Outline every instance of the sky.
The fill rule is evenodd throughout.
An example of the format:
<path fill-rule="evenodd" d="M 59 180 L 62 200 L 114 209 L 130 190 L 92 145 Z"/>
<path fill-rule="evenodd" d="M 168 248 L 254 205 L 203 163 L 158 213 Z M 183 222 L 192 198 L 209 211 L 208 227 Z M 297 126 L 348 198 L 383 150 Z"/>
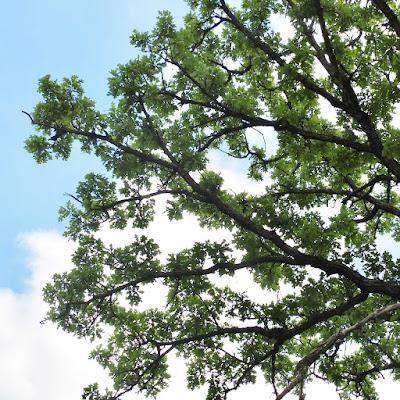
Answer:
<path fill-rule="evenodd" d="M 119 63 L 125 62 L 137 54 L 128 41 L 133 29 L 149 30 L 154 24 L 158 10 L 168 7 L 179 20 L 185 12 L 184 0 L 148 0 L 144 2 L 135 0 L 21 0 L 2 2 L 2 12 L 0 18 L 0 47 L 2 58 L 0 65 L 1 106 L 0 129 L 3 149 L 0 161 L 0 177 L 3 187 L 0 199 L 0 244 L 0 287 L 8 287 L 21 292 L 29 272 L 24 265 L 24 252 L 16 239 L 19 232 L 62 228 L 57 219 L 58 208 L 66 201 L 65 193 L 72 193 L 78 181 L 88 172 L 100 166 L 90 157 L 75 152 L 70 162 L 55 161 L 46 165 L 37 165 L 32 158 L 24 149 L 24 141 L 33 131 L 28 119 L 20 110 L 31 111 L 40 97 L 36 92 L 38 79 L 49 73 L 57 79 L 75 74 L 84 79 L 87 94 L 96 100 L 99 110 L 105 110 L 110 101 L 106 95 L 108 72 Z"/>
<path fill-rule="evenodd" d="M 106 95 L 108 74 L 111 69 L 137 55 L 128 42 L 132 29 L 147 30 L 154 24 L 158 9 L 169 8 L 179 22 L 185 12 L 184 0 L 31 0 L 3 1 L 0 25 L 0 49 L 2 56 L 0 67 L 0 110 L 0 132 L 3 148 L 0 164 L 0 176 L 3 187 L 0 199 L 0 352 L 0 400 L 64 400 L 79 399 L 82 387 L 96 380 L 106 383 L 108 378 L 95 362 L 88 360 L 90 345 L 58 330 L 52 325 L 39 323 L 45 315 L 46 307 L 41 300 L 41 289 L 54 273 L 70 269 L 69 258 L 75 246 L 62 237 L 63 225 L 57 219 L 58 208 L 66 201 L 65 193 L 73 193 L 78 182 L 87 172 L 101 170 L 99 163 L 89 156 L 75 152 L 69 162 L 55 161 L 39 166 L 24 149 L 24 141 L 33 131 L 28 119 L 20 110 L 31 111 L 39 98 L 36 92 L 38 78 L 49 73 L 57 79 L 75 74 L 82 78 L 88 95 L 95 99 L 100 110 L 106 109 L 109 101 Z M 160 221 L 149 229 L 157 238 L 165 252 L 179 250 L 173 240 L 179 234 L 181 247 L 189 245 L 197 238 L 210 238 L 210 233 L 203 230 L 192 219 L 170 226 L 161 214 Z M 180 361 L 173 360 L 175 377 L 171 387 L 160 396 L 160 400 L 166 400 L 174 397 L 183 398 L 189 393 L 185 390 L 184 365 Z M 240 399 L 245 395 L 255 399 L 267 398 L 266 388 L 258 386 L 241 391 L 231 399 Z M 221 160 L 214 160 L 232 182 L 240 183 L 240 171 L 233 164 L 227 165 Z M 313 385 L 309 400 L 319 399 L 322 390 L 326 400 L 337 399 L 332 389 Z M 105 232 L 104 238 L 122 243 L 128 237 L 126 233 Z M 251 285 L 250 277 L 240 276 L 231 285 Z M 189 395 L 194 400 L 203 398 L 203 391 Z M 386 396 L 391 388 L 381 384 L 381 391 L 386 391 Z M 133 400 L 140 400 L 141 396 L 132 396 Z"/>

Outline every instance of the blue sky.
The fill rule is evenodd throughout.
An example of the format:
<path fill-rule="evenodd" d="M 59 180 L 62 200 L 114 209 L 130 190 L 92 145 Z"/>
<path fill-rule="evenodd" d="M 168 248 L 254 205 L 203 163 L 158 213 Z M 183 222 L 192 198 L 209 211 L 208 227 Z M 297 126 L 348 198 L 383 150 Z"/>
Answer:
<path fill-rule="evenodd" d="M 102 168 L 94 159 L 76 152 L 69 162 L 54 161 L 38 166 L 24 148 L 24 141 L 33 131 L 28 119 L 20 110 L 31 111 L 39 97 L 36 92 L 38 78 L 49 73 L 58 79 L 75 74 L 84 80 L 88 95 L 97 101 L 99 109 L 104 110 L 110 100 L 106 97 L 108 72 L 118 64 L 128 60 L 137 54 L 129 44 L 129 37 L 133 29 L 149 30 L 154 23 L 158 9 L 169 8 L 179 20 L 185 12 L 184 0 L 42 0 L 2 1 L 2 12 L 0 16 L 0 48 L 2 59 L 0 66 L 0 132 L 2 151 L 0 159 L 0 175 L 2 186 L 0 202 L 0 325 L 7 328 L 0 330 L 0 352 L 3 361 L 0 365 L 1 389 L 0 400 L 40 400 L 80 398 L 81 388 L 94 381 L 104 382 L 104 372 L 91 360 L 87 360 L 90 348 L 87 342 L 80 341 L 50 324 L 39 325 L 48 308 L 41 302 L 41 289 L 52 273 L 66 270 L 72 247 L 54 231 L 61 232 L 63 227 L 57 220 L 57 210 L 66 200 L 64 193 L 73 191 L 84 173 Z M 194 218 L 174 224 L 162 224 L 153 229 L 154 238 L 168 250 L 175 251 L 176 237 L 180 234 L 179 246 L 190 246 L 195 239 L 215 239 L 221 232 L 201 232 Z M 184 364 L 178 364 L 173 359 L 174 380 L 169 390 L 159 399 L 186 398 L 198 399 L 205 397 L 185 391 Z M 254 388 L 247 386 L 233 398 L 265 398 L 268 394 L 263 384 Z M 338 398 L 333 388 L 311 385 L 310 399 L 319 399 L 323 392 L 325 400 Z M 397 387 L 386 380 L 376 385 L 384 398 L 391 398 Z M 245 279 L 240 275 L 234 279 L 241 289 L 245 287 L 248 293 L 255 294 L 250 275 Z M 380 238 L 380 245 L 393 253 L 398 246 L 391 240 Z M 230 161 L 231 181 L 241 186 Z"/>
<path fill-rule="evenodd" d="M 3 2 L 0 26 L 0 47 L 2 58 L 0 65 L 0 83 L 2 88 L 0 98 L 0 134 L 3 147 L 0 162 L 0 176 L 2 184 L 2 193 L 0 197 L 0 287 L 7 287 L 17 291 L 23 291 L 28 272 L 24 265 L 26 255 L 17 240 L 18 234 L 40 230 L 62 230 L 62 226 L 57 220 L 57 210 L 66 200 L 64 193 L 73 192 L 77 183 L 85 173 L 100 168 L 95 159 L 75 152 L 70 162 L 54 161 L 44 165 L 37 165 L 23 147 L 25 138 L 33 132 L 27 117 L 22 114 L 21 110 L 31 111 L 39 97 L 36 91 L 38 78 L 49 73 L 58 78 L 75 74 L 84 79 L 86 91 L 97 103 L 99 109 L 106 109 L 109 100 L 106 96 L 108 72 L 119 63 L 123 63 L 136 55 L 135 49 L 130 46 L 129 37 L 133 29 L 149 30 L 154 23 L 158 10 L 168 8 L 179 20 L 185 12 L 184 0 L 149 0 L 145 2 L 133 0 L 20 0 Z"/>

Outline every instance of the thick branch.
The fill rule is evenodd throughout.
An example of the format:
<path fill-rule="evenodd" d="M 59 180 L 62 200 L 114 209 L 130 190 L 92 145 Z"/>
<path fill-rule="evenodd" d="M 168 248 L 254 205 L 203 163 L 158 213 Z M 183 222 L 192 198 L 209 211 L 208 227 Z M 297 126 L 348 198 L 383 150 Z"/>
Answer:
<path fill-rule="evenodd" d="M 273 328 L 269 329 L 258 326 L 240 327 L 228 327 L 222 328 L 206 333 L 168 341 L 151 341 L 160 346 L 167 346 L 171 345 L 176 346 L 193 342 L 201 341 L 206 339 L 232 334 L 255 334 L 279 341 L 281 344 L 285 341 L 289 340 L 313 327 L 318 324 L 338 315 L 342 315 L 367 299 L 368 295 L 362 293 L 351 298 L 344 303 L 334 308 L 310 315 L 304 322 L 290 329 L 278 328 Z"/>
<path fill-rule="evenodd" d="M 126 289 L 134 287 L 142 283 L 151 282 L 157 279 L 163 278 L 164 279 L 178 279 L 209 275 L 219 271 L 233 272 L 240 269 L 252 267 L 264 263 L 282 263 L 292 265 L 296 265 L 295 261 L 290 257 L 265 255 L 235 264 L 229 263 L 218 263 L 208 268 L 202 269 L 185 270 L 165 271 L 144 273 L 142 276 L 134 280 L 108 290 L 91 298 L 84 302 L 73 304 L 81 305 L 89 304 L 121 292 Z"/>
<path fill-rule="evenodd" d="M 322 342 L 309 353 L 299 361 L 296 367 L 297 372 L 295 377 L 289 384 L 276 398 L 276 400 L 280 400 L 293 390 L 300 382 L 304 380 L 309 367 L 338 342 L 342 340 L 355 331 L 362 329 L 366 324 L 380 319 L 387 318 L 396 311 L 400 309 L 400 303 L 395 303 L 375 311 L 353 325 L 337 332 Z"/>
<path fill-rule="evenodd" d="M 384 156 L 382 152 L 383 146 L 377 130 L 372 121 L 371 116 L 361 109 L 358 99 L 351 85 L 349 80 L 344 80 L 340 75 L 338 78 L 342 85 L 344 94 L 343 99 L 339 99 L 296 70 L 290 67 L 279 53 L 275 51 L 265 42 L 255 35 L 243 24 L 239 20 L 230 9 L 224 0 L 220 0 L 221 7 L 228 17 L 227 21 L 229 22 L 245 35 L 250 42 L 257 48 L 263 51 L 271 60 L 276 62 L 281 67 L 285 66 L 286 73 L 292 77 L 306 88 L 328 100 L 332 106 L 341 109 L 354 119 L 360 126 L 367 135 L 370 146 L 370 152 L 374 154 L 387 169 L 395 175 L 398 181 L 400 181 L 400 165 L 395 159 Z"/>
<path fill-rule="evenodd" d="M 383 371 L 398 369 L 400 369 L 400 362 L 396 361 L 374 367 L 371 368 L 358 373 L 349 372 L 349 374 L 353 376 L 352 377 L 348 379 L 355 381 L 356 382 L 360 382 L 364 381 L 367 376 L 372 374 L 379 373 Z"/>
<path fill-rule="evenodd" d="M 293 125 L 284 119 L 274 120 L 270 120 L 260 117 L 250 116 L 234 110 L 221 103 L 216 104 L 203 102 L 182 97 L 170 91 L 163 90 L 160 94 L 168 95 L 176 99 L 183 105 L 187 104 L 212 109 L 218 112 L 224 113 L 231 117 L 235 117 L 241 120 L 248 121 L 250 127 L 272 127 L 276 130 L 284 134 L 292 134 L 308 140 L 313 140 L 340 145 L 360 152 L 364 152 L 374 154 L 373 151 L 368 144 L 363 143 L 333 135 L 315 132 Z"/>
<path fill-rule="evenodd" d="M 355 305 L 359 304 L 366 300 L 368 296 L 362 293 L 351 298 L 344 303 L 330 310 L 326 310 L 320 313 L 316 313 L 310 316 L 307 320 L 295 327 L 288 330 L 283 329 L 275 330 L 274 332 L 276 341 L 274 347 L 266 354 L 254 360 L 245 370 L 241 375 L 235 385 L 226 392 L 229 392 L 238 388 L 248 373 L 254 368 L 269 358 L 273 358 L 278 352 L 281 346 L 287 341 L 304 332 L 319 323 L 323 322 L 336 315 L 342 315 L 349 310 L 353 309 Z"/>
<path fill-rule="evenodd" d="M 156 132 L 161 147 L 170 160 L 170 162 L 146 152 L 135 149 L 116 141 L 109 136 L 100 135 L 93 132 L 87 132 L 73 128 L 59 128 L 61 131 L 78 135 L 93 139 L 106 141 L 121 150 L 136 157 L 143 162 L 149 162 L 160 166 L 166 168 L 179 174 L 200 198 L 200 200 L 214 206 L 223 214 L 229 217 L 238 225 L 244 229 L 250 231 L 274 244 L 288 256 L 294 260 L 293 264 L 305 266 L 308 265 L 326 272 L 328 275 L 337 274 L 351 281 L 363 291 L 370 293 L 386 294 L 394 298 L 400 298 L 400 286 L 388 283 L 378 279 L 368 279 L 358 272 L 337 261 L 328 260 L 321 257 L 306 254 L 289 245 L 275 232 L 264 228 L 251 220 L 222 200 L 217 193 L 211 191 L 205 188 L 192 178 L 192 176 L 181 166 L 162 142 L 162 140 Z M 150 123 L 149 128 L 155 130 L 154 126 Z"/>
<path fill-rule="evenodd" d="M 400 38 L 400 22 L 397 16 L 393 10 L 389 7 L 386 1 L 382 0 L 372 0 L 372 1 L 377 8 L 385 15 L 388 21 L 391 28 L 396 32 L 397 36 L 399 36 Z"/>
<path fill-rule="evenodd" d="M 244 26 L 229 8 L 224 0 L 220 0 L 221 7 L 230 19 L 226 20 L 231 23 L 237 29 L 244 34 L 253 45 L 263 51 L 271 60 L 276 62 L 280 66 L 289 66 L 280 54 L 275 51 L 265 42 L 253 34 L 248 28 Z M 302 75 L 297 71 L 289 67 L 288 72 L 296 81 L 301 83 L 308 89 L 315 93 L 320 95 L 329 101 L 335 108 L 345 109 L 345 104 L 339 99 L 334 96 L 325 89 L 319 86 L 307 77 Z"/>
<path fill-rule="evenodd" d="M 321 187 L 321 188 L 315 187 L 317 188 L 308 188 L 304 189 L 300 188 L 290 188 L 277 192 L 273 192 L 271 195 L 275 197 L 282 197 L 288 195 L 323 195 L 325 194 L 335 196 L 335 195 L 346 196 L 346 201 L 353 197 L 365 200 L 374 205 L 377 210 L 379 209 L 383 211 L 391 214 L 396 216 L 400 218 L 400 209 L 387 202 L 380 200 L 373 196 L 369 194 L 363 192 L 357 189 L 353 190 L 334 189 L 326 188 Z"/>

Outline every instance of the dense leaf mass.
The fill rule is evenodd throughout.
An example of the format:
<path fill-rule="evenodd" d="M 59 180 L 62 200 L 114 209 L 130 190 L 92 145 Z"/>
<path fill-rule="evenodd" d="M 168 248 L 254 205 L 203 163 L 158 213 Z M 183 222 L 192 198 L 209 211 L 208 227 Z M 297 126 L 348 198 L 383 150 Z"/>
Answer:
<path fill-rule="evenodd" d="M 224 0 L 187 0 L 190 11 L 181 27 L 176 26 L 169 12 L 161 12 L 153 32 L 134 32 L 131 39 L 142 55 L 110 72 L 109 91 L 114 100 L 108 112 L 98 112 L 93 101 L 86 97 L 77 76 L 57 82 L 47 75 L 40 80 L 39 90 L 43 98 L 30 116 L 38 133 L 27 140 L 26 147 L 40 163 L 55 157 L 68 158 L 75 141 L 103 162 L 108 172 L 104 175 L 89 173 L 59 215 L 70 220 L 65 234 L 79 243 L 70 272 L 55 276 L 53 282 L 45 287 L 44 296 L 50 307 L 48 318 L 75 335 L 102 339 L 92 356 L 110 372 L 115 387 L 102 395 L 96 383 L 85 388 L 83 399 L 116 399 L 133 389 L 153 397 L 169 383 L 168 355 L 174 352 L 187 360 L 188 387 L 208 386 L 207 400 L 225 399 L 237 388 L 255 380 L 259 370 L 278 400 L 293 392 L 303 399 L 310 379 L 323 379 L 335 385 L 341 399 L 377 399 L 374 382 L 385 370 L 396 380 L 400 375 L 399 339 L 400 262 L 394 258 L 392 247 L 377 246 L 377 239 L 384 235 L 386 244 L 400 240 L 400 139 L 398 107 L 400 96 L 400 8 L 396 1 L 372 0 L 245 0 L 237 7 Z M 163 203 L 171 221 L 192 213 L 208 229 L 224 228 L 233 234 L 219 242 L 203 241 L 163 259 L 155 241 L 139 232 L 153 220 L 157 196 L 168 200 Z M 240 163 L 249 181 L 256 181 L 263 191 L 250 193 L 244 180 L 242 192 L 236 193 L 212 161 L 217 154 Z M 259 303 L 248 293 L 234 291 L 227 281 L 240 270 L 246 270 L 266 292 L 280 292 L 276 299 Z M 127 247 L 111 247 L 102 242 L 98 230 L 104 225 L 117 229 L 137 228 L 139 233 Z M 141 303 L 143 287 L 154 281 L 169 288 L 164 307 L 145 309 Z"/>

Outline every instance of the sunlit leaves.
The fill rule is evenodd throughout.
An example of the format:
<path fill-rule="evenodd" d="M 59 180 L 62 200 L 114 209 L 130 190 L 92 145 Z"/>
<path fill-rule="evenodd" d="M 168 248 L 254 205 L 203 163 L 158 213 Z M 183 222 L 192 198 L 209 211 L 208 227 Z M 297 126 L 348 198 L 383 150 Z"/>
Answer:
<path fill-rule="evenodd" d="M 399 301 L 399 260 L 376 244 L 381 233 L 400 240 L 399 214 L 400 146 L 396 112 L 400 100 L 398 38 L 386 16 L 372 2 L 307 0 L 244 0 L 239 8 L 221 0 L 191 1 L 182 27 L 176 25 L 170 12 L 161 12 L 152 32 L 133 32 L 130 42 L 141 51 L 138 57 L 114 68 L 109 79 L 110 109 L 100 113 L 92 100 L 85 96 L 82 81 L 75 76 L 58 81 L 46 76 L 39 81 L 41 99 L 30 117 L 38 133 L 27 140 L 26 147 L 39 162 L 69 157 L 74 141 L 101 160 L 107 171 L 104 175 L 89 173 L 80 183 L 59 214 L 69 222 L 64 234 L 78 243 L 71 271 L 57 275 L 44 289 L 45 300 L 51 305 L 47 318 L 76 335 L 102 340 L 91 355 L 110 372 L 116 390 L 102 395 L 96 383 L 84 389 L 84 400 L 112 400 L 133 389 L 155 397 L 175 371 L 168 371 L 167 355 L 174 351 L 187 360 L 189 388 L 208 385 L 207 400 L 221 400 L 242 384 L 255 382 L 257 367 L 275 388 L 287 385 L 299 371 L 298 360 L 322 349 L 302 380 L 311 379 L 313 372 L 336 385 L 343 399 L 376 398 L 373 382 L 381 370 L 397 370 L 400 366 L 396 344 L 399 339 L 398 318 L 395 314 L 359 327 L 324 350 L 320 342 L 355 324 L 389 302 Z M 156 205 L 164 210 L 171 221 L 194 215 L 202 227 L 223 230 L 219 241 L 196 242 L 188 248 L 162 257 L 157 244 L 144 229 L 154 220 Z M 128 245 L 115 247 L 102 240 L 102 226 L 114 229 L 136 228 Z M 142 301 L 149 284 L 158 286 L 161 305 L 146 310 Z M 241 272 L 254 282 L 248 293 L 233 289 Z M 231 172 L 219 167 L 219 159 L 235 165 L 244 182 L 232 182 Z M 166 202 L 155 202 L 162 194 Z"/>

